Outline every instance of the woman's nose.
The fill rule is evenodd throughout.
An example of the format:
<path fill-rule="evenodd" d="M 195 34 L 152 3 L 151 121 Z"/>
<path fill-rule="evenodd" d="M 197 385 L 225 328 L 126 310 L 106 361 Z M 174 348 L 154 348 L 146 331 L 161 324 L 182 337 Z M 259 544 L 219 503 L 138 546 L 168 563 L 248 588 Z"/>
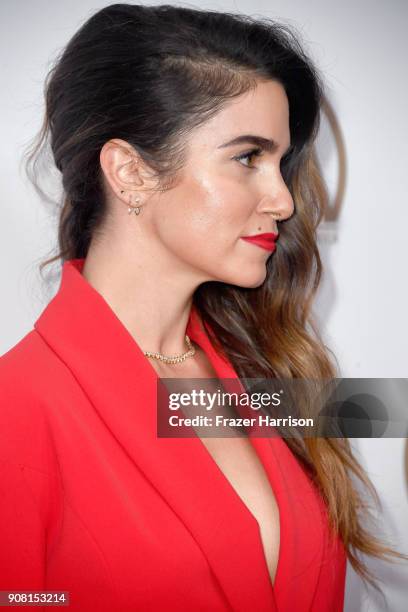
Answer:
<path fill-rule="evenodd" d="M 285 220 L 291 217 L 295 210 L 293 198 L 288 188 L 282 179 L 280 186 L 275 186 L 268 190 L 263 196 L 259 204 L 258 209 L 259 212 L 265 212 L 279 214 L 279 220 Z"/>

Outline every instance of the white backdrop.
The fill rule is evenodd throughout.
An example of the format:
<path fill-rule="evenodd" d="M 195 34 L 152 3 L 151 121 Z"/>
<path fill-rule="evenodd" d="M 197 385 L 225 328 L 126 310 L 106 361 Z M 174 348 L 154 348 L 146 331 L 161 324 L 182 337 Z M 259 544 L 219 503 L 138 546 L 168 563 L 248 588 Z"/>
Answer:
<path fill-rule="evenodd" d="M 408 343 L 407 313 L 408 307 L 406 236 L 408 225 L 408 201 L 406 189 L 408 87 L 406 78 L 408 5 L 404 0 L 344 0 L 340 3 L 332 0 L 258 0 L 229 2 L 224 0 L 217 2 L 179 4 L 272 17 L 295 27 L 301 35 L 306 48 L 325 76 L 328 98 L 340 124 L 346 152 L 346 189 L 340 216 L 329 230 L 322 229 L 320 243 L 325 271 L 315 310 L 326 341 L 338 357 L 343 376 L 373 378 L 408 377 L 406 350 Z M 39 128 L 43 109 L 42 91 L 45 74 L 54 56 L 88 16 L 109 3 L 86 0 L 37 0 L 21 1 L 1 3 L 1 29 L 0 44 L 2 63 L 1 130 L 3 146 L 0 151 L 1 185 L 0 228 L 1 252 L 0 262 L 3 289 L 0 354 L 4 353 L 28 332 L 50 298 L 36 268 L 56 245 L 55 221 L 25 179 L 20 163 L 23 147 Z M 383 508 L 378 518 L 383 533 L 404 552 L 408 553 L 408 455 L 406 439 L 356 440 L 353 445 L 379 492 Z M 390 612 L 405 612 L 408 608 L 408 566 L 369 560 L 369 564 L 382 580 Z M 380 612 L 387 608 L 371 589 L 368 594 L 349 566 L 347 576 L 346 611 Z M 319 159 L 332 192 L 337 178 L 337 158 L 332 133 L 324 119 L 318 143 Z"/>

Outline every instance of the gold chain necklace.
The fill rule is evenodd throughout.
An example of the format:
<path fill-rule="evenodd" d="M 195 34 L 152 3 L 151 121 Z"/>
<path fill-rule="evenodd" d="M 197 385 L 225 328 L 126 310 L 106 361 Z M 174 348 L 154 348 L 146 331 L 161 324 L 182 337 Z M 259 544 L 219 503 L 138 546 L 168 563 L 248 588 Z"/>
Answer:
<path fill-rule="evenodd" d="M 179 355 L 171 356 L 166 356 L 160 353 L 156 352 L 156 353 L 148 351 L 143 351 L 144 355 L 150 358 L 156 359 L 165 362 L 163 363 L 168 363 L 173 364 L 182 362 L 189 357 L 195 355 L 195 348 L 192 344 L 190 338 L 186 333 L 185 338 L 188 347 L 187 351 Z"/>

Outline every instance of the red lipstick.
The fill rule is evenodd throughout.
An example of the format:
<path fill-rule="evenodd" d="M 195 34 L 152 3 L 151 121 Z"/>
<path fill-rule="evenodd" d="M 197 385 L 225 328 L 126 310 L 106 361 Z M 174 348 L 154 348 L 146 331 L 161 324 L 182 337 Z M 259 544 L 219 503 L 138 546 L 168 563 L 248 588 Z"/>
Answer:
<path fill-rule="evenodd" d="M 252 236 L 246 236 L 242 237 L 242 239 L 252 243 L 271 252 L 275 251 L 276 247 L 275 241 L 277 240 L 279 234 L 269 233 L 262 233 L 264 234 L 259 234 Z"/>

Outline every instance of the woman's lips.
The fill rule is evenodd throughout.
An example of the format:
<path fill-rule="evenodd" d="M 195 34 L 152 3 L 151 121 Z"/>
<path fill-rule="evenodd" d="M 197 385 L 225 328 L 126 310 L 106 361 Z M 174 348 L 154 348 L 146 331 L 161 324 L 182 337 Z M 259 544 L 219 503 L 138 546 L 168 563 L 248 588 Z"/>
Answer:
<path fill-rule="evenodd" d="M 264 234 L 260 234 L 253 236 L 246 236 L 241 238 L 244 240 L 250 242 L 258 246 L 271 252 L 275 251 L 276 247 L 275 241 L 278 237 L 278 234 L 270 233 L 266 233 Z"/>

